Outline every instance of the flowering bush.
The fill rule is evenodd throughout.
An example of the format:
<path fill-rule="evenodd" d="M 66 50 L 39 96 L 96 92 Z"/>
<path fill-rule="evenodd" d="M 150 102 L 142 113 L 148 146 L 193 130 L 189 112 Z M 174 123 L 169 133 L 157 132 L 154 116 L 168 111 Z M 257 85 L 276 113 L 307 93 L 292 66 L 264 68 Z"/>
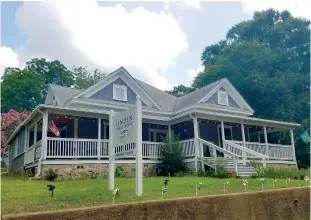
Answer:
<path fill-rule="evenodd" d="M 25 111 L 21 112 L 18 112 L 12 109 L 8 111 L 10 112 L 1 114 L 1 155 L 2 157 L 3 153 L 7 152 L 7 148 L 6 141 L 18 126 L 20 124 L 27 118 L 30 113 L 30 112 Z"/>

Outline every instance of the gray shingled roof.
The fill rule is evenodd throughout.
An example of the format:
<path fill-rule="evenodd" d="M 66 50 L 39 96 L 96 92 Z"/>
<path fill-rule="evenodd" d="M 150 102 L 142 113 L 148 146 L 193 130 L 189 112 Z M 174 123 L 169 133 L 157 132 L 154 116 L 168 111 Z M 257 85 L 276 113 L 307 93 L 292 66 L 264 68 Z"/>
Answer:
<path fill-rule="evenodd" d="M 65 103 L 71 98 L 76 95 L 80 93 L 82 90 L 75 89 L 67 87 L 60 86 L 58 85 L 50 84 L 50 87 L 54 95 L 58 101 L 59 103 L 58 104 L 62 106 Z"/>
<path fill-rule="evenodd" d="M 182 96 L 178 98 L 177 99 L 173 110 L 176 111 L 180 110 L 184 108 L 192 106 L 199 102 L 199 101 L 211 91 L 219 84 L 225 79 L 220 79 L 208 85 L 197 90 L 186 95 Z"/>
<path fill-rule="evenodd" d="M 167 112 L 176 111 L 192 106 L 199 102 L 202 98 L 215 88 L 218 84 L 222 82 L 224 79 L 219 80 L 215 82 L 197 90 L 184 96 L 176 97 L 156 88 L 137 79 L 135 79 L 137 82 L 154 101 L 160 106 L 162 110 Z M 82 90 L 74 89 L 66 87 L 55 85 L 50 85 L 52 91 L 54 95 L 60 103 L 57 103 L 61 106 L 74 96 L 82 92 Z"/>
<path fill-rule="evenodd" d="M 177 99 L 178 98 L 174 96 L 156 88 L 137 79 L 135 79 L 150 97 L 161 107 L 163 111 L 173 111 L 174 106 Z"/>

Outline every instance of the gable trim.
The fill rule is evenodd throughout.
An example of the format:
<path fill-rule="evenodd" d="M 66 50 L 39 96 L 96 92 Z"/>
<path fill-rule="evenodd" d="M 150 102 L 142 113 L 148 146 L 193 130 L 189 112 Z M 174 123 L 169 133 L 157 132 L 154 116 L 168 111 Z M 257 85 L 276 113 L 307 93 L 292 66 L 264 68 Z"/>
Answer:
<path fill-rule="evenodd" d="M 205 102 L 222 87 L 223 87 L 240 108 L 244 111 L 248 111 L 252 113 L 253 115 L 254 111 L 248 104 L 245 100 L 230 82 L 226 77 L 221 83 L 220 83 L 212 90 L 199 101 L 199 103 L 204 102 Z M 242 109 L 245 107 L 247 109 Z"/>
<path fill-rule="evenodd" d="M 92 86 L 88 88 L 72 98 L 70 101 L 73 99 L 78 99 L 76 98 L 83 97 L 88 98 L 108 85 L 112 83 L 117 79 L 120 78 L 133 90 L 133 92 L 140 96 L 142 101 L 149 107 L 150 107 L 154 106 L 160 110 L 161 108 L 149 95 L 136 81 L 129 73 L 124 67 L 120 67 L 120 68 L 111 73 L 100 81 Z M 120 74 L 123 72 L 120 71 L 122 71 L 126 74 Z"/>

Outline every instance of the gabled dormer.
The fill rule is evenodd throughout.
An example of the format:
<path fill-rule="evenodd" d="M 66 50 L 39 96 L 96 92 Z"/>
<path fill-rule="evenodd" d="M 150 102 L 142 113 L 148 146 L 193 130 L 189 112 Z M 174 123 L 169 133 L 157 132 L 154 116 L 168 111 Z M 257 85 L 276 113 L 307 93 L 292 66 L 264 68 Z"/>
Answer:
<path fill-rule="evenodd" d="M 73 97 L 67 104 L 67 105 L 78 100 L 86 102 L 91 102 L 99 104 L 97 105 L 103 104 L 108 102 L 111 104 L 121 105 L 124 104 L 135 104 L 136 96 L 140 96 L 142 101 L 142 105 L 144 106 L 161 110 L 161 108 L 156 101 L 153 100 L 150 96 L 133 77 L 129 74 L 125 68 L 122 67 L 108 75 L 99 82 L 90 87 Z"/>
<path fill-rule="evenodd" d="M 246 114 L 251 115 L 255 112 L 253 110 L 240 94 L 235 88 L 229 81 L 229 80 L 225 78 L 219 82 L 217 85 L 202 98 L 199 102 L 201 104 L 216 108 L 217 109 L 224 109 L 230 111 L 230 109 L 237 112 L 240 111 L 245 113 Z"/>

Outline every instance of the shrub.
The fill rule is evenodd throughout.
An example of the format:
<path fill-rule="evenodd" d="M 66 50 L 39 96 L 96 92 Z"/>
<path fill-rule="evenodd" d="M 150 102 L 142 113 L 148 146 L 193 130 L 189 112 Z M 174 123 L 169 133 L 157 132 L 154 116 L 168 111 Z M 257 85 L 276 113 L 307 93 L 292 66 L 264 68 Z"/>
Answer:
<path fill-rule="evenodd" d="M 183 161 L 184 158 L 182 146 L 178 141 L 178 140 L 179 139 L 174 136 L 172 136 L 170 141 L 167 139 L 164 140 L 164 145 L 161 147 L 160 152 L 161 157 L 159 158 L 160 162 L 158 165 L 159 171 L 159 175 L 164 176 L 172 176 L 177 173 L 180 172 L 185 172 L 187 169 L 186 165 Z"/>
<path fill-rule="evenodd" d="M 122 177 L 124 174 L 124 170 L 123 166 L 119 165 L 116 167 L 115 176 L 116 177 Z"/>
<path fill-rule="evenodd" d="M 184 176 L 184 172 L 180 171 L 176 173 L 175 172 L 174 176 L 179 177 L 183 177 Z"/>
<path fill-rule="evenodd" d="M 53 181 L 56 180 L 58 175 L 56 170 L 50 168 L 50 170 L 49 168 L 46 172 L 45 170 L 45 179 L 49 181 Z"/>
<path fill-rule="evenodd" d="M 222 158 L 217 158 L 216 162 L 216 166 L 215 177 L 217 177 L 221 179 L 223 178 L 227 178 L 227 170 L 225 168 L 224 159 Z"/>
<path fill-rule="evenodd" d="M 258 177 L 263 178 L 275 178 L 273 177 L 280 178 L 284 178 L 289 177 L 292 179 L 301 179 L 301 177 L 305 177 L 306 175 L 310 175 L 310 169 L 300 169 L 288 167 L 269 167 L 265 168 L 261 168 L 257 170 L 258 176 Z"/>

